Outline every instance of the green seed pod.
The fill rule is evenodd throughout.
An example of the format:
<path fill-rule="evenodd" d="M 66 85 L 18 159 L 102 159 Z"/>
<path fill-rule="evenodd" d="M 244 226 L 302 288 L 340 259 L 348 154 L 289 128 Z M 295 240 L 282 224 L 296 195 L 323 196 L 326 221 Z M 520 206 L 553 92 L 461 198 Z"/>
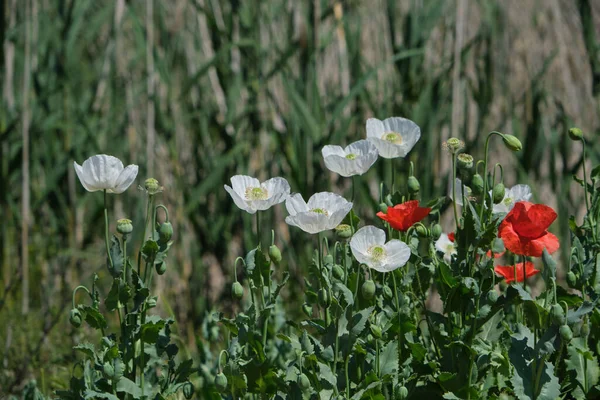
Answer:
<path fill-rule="evenodd" d="M 442 233 L 442 228 L 440 224 L 434 224 L 431 229 L 431 236 L 433 240 L 435 240 L 439 239 Z"/>
<path fill-rule="evenodd" d="M 371 280 L 366 280 L 363 284 L 361 288 L 361 293 L 363 297 L 367 300 L 369 300 L 373 299 L 375 295 L 376 289 L 375 283 Z"/>
<path fill-rule="evenodd" d="M 404 386 L 400 386 L 400 385 L 396 387 L 396 398 L 399 400 L 404 400 L 408 398 L 408 389 Z"/>
<path fill-rule="evenodd" d="M 385 214 L 386 212 L 387 214 L 388 205 L 384 203 L 380 203 L 379 206 L 380 211 Z"/>
<path fill-rule="evenodd" d="M 392 290 L 389 286 L 385 285 L 383 288 L 383 294 L 385 299 L 390 300 L 393 298 L 393 294 Z"/>
<path fill-rule="evenodd" d="M 569 287 L 571 288 L 575 288 L 577 285 L 577 278 L 574 272 L 573 271 L 569 271 L 566 278 Z"/>
<path fill-rule="evenodd" d="M 332 269 L 332 273 L 335 278 L 339 280 L 343 280 L 344 278 L 344 272 L 343 268 L 339 264 L 335 264 Z"/>
<path fill-rule="evenodd" d="M 275 264 L 275 265 L 279 265 L 282 259 L 282 256 L 279 248 L 275 245 L 274 244 L 270 246 L 268 251 L 269 257 Z"/>
<path fill-rule="evenodd" d="M 310 388 L 310 381 L 306 374 L 302 373 L 303 374 L 299 374 L 297 378 L 297 383 L 300 388 L 303 392 Z"/>
<path fill-rule="evenodd" d="M 189 400 L 190 398 L 191 400 L 193 396 L 195 391 L 194 385 L 189 381 L 188 381 L 184 383 L 183 388 L 183 393 L 185 398 Z"/>
<path fill-rule="evenodd" d="M 583 138 L 583 133 L 581 129 L 575 127 L 569 129 L 568 134 L 571 140 L 576 141 L 581 141 Z"/>
<path fill-rule="evenodd" d="M 79 310 L 75 308 L 70 311 L 70 316 L 69 320 L 71 324 L 72 325 L 76 328 L 80 327 L 82 322 L 82 316 Z"/>
<path fill-rule="evenodd" d="M 127 235 L 131 233 L 133 230 L 132 221 L 129 219 L 122 218 L 124 219 L 121 219 L 117 220 L 117 232 L 123 235 Z"/>
<path fill-rule="evenodd" d="M 494 204 L 499 204 L 504 199 L 505 193 L 505 188 L 503 184 L 499 183 L 494 186 L 492 193 L 492 199 Z"/>
<path fill-rule="evenodd" d="M 155 264 L 155 268 L 158 275 L 162 275 L 166 272 L 167 268 L 166 261 L 163 260 L 161 263 L 157 264 Z"/>
<path fill-rule="evenodd" d="M 336 235 L 341 239 L 347 239 L 351 237 L 353 233 L 352 228 L 350 225 L 346 224 L 339 224 L 335 229 Z M 387 211 L 387 206 L 386 209 Z"/>
<path fill-rule="evenodd" d="M 218 392 L 223 393 L 227 388 L 228 381 L 226 376 L 222 373 L 218 373 L 215 378 L 215 386 Z"/>
<path fill-rule="evenodd" d="M 148 193 L 148 194 L 153 195 L 158 193 L 162 191 L 162 189 L 159 184 L 159 183 L 156 179 L 152 178 L 149 178 L 145 180 L 145 188 Z"/>
<path fill-rule="evenodd" d="M 235 298 L 240 299 L 242 298 L 244 294 L 244 290 L 243 287 L 240 282 L 236 281 L 232 284 L 232 293 Z"/>
<path fill-rule="evenodd" d="M 557 325 L 561 326 L 565 324 L 566 323 L 566 319 L 564 311 L 562 307 L 558 304 L 554 304 L 551 308 L 551 313 L 550 313 L 552 321 Z"/>
<path fill-rule="evenodd" d="M 163 243 L 168 243 L 171 238 L 173 234 L 173 228 L 171 223 L 167 221 L 167 222 L 162 223 L 159 228 L 159 242 L 165 244 Z"/>
<path fill-rule="evenodd" d="M 488 301 L 492 304 L 497 302 L 499 296 L 495 289 L 493 289 L 488 292 L 487 297 Z"/>
<path fill-rule="evenodd" d="M 473 157 L 469 154 L 465 153 L 462 153 L 457 156 L 457 164 L 459 169 L 464 170 L 470 170 L 473 166 L 474 161 Z"/>
<path fill-rule="evenodd" d="M 573 334 L 571 328 L 567 325 L 563 325 L 559 328 L 559 332 L 561 337 L 563 341 L 567 342 L 567 343 L 571 341 L 573 337 Z"/>
<path fill-rule="evenodd" d="M 424 238 L 430 237 L 429 236 L 429 231 L 424 225 L 420 224 L 418 225 L 417 225 L 415 229 L 419 237 Z"/>
<path fill-rule="evenodd" d="M 325 308 L 330 306 L 331 304 L 331 299 L 328 292 L 326 288 L 321 288 L 318 293 L 318 297 L 319 305 L 320 305 Z"/>
<path fill-rule="evenodd" d="M 471 185 L 472 193 L 477 196 L 481 195 L 483 193 L 484 187 L 484 182 L 482 176 L 479 174 L 475 174 L 472 178 Z"/>
<path fill-rule="evenodd" d="M 372 334 L 376 339 L 380 339 L 382 336 L 382 331 L 380 327 L 376 325 L 372 324 L 370 326 L 370 330 Z"/>
<path fill-rule="evenodd" d="M 305 303 L 304 303 L 302 307 L 302 310 L 305 315 L 309 318 L 313 317 L 312 316 L 312 308 L 309 304 Z"/>
<path fill-rule="evenodd" d="M 522 150 L 522 144 L 518 138 L 513 135 L 507 134 L 502 134 L 502 139 L 506 147 L 515 152 Z"/>
<path fill-rule="evenodd" d="M 411 175 L 408 179 L 407 184 L 407 186 L 409 194 L 417 194 L 420 190 L 420 184 L 416 177 L 415 177 Z"/>

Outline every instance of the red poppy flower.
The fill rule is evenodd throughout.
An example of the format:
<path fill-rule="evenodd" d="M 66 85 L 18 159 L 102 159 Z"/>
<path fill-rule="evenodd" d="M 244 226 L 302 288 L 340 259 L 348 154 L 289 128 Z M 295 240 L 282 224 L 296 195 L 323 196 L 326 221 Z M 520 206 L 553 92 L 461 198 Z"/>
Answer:
<path fill-rule="evenodd" d="M 454 242 L 455 240 L 455 234 L 456 233 L 452 232 L 448 234 L 448 237 L 451 242 Z M 494 253 L 494 258 L 498 258 L 502 256 L 505 252 L 504 251 L 500 253 Z M 488 250 L 486 254 L 487 257 L 490 258 L 492 257 L 492 253 L 491 250 Z"/>
<path fill-rule="evenodd" d="M 526 278 L 533 276 L 540 272 L 540 270 L 535 269 L 533 263 L 528 260 L 525 264 L 525 271 L 524 271 L 522 262 L 516 264 L 517 274 L 517 282 L 523 282 L 525 273 Z M 496 266 L 494 269 L 497 274 L 503 276 L 505 279 L 506 283 L 512 283 L 515 279 L 515 267 L 511 265 L 509 266 Z"/>
<path fill-rule="evenodd" d="M 412 200 L 392 207 L 388 207 L 387 213 L 379 212 L 376 215 L 389 223 L 392 228 L 401 231 L 407 231 L 411 226 L 425 218 L 430 213 L 431 208 L 418 207 L 418 200 Z"/>
<path fill-rule="evenodd" d="M 514 207 L 506 216 L 500 225 L 498 236 L 503 239 L 506 248 L 515 254 L 536 257 L 541 257 L 544 248 L 551 254 L 555 252 L 559 247 L 559 242 L 557 237 L 546 230 L 557 217 L 556 212 L 551 208 L 545 205 L 539 204 L 533 204 L 529 202 L 521 201 L 516 203 Z"/>

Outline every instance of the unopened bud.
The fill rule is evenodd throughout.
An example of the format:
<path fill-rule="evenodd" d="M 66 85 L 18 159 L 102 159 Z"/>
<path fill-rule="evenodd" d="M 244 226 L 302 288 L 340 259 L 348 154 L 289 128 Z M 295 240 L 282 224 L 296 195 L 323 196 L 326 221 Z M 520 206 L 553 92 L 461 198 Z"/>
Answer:
<path fill-rule="evenodd" d="M 384 203 L 380 203 L 379 206 L 380 211 L 385 214 L 386 212 L 387 214 L 388 205 Z"/>
<path fill-rule="evenodd" d="M 506 147 L 515 152 L 522 150 L 522 145 L 519 139 L 513 135 L 507 134 L 502 134 L 502 139 Z"/>
<path fill-rule="evenodd" d="M 158 275 L 162 275 L 166 272 L 167 268 L 166 261 L 162 261 L 161 263 L 157 264 L 155 264 L 155 268 Z"/>
<path fill-rule="evenodd" d="M 376 325 L 372 324 L 370 326 L 370 330 L 373 335 L 376 339 L 380 339 L 382 336 L 382 331 L 380 327 Z"/>
<path fill-rule="evenodd" d="M 122 218 L 124 219 L 121 219 L 117 220 L 117 232 L 123 235 L 127 235 L 131 233 L 133 230 L 132 221 L 129 219 Z"/>
<path fill-rule="evenodd" d="M 240 299 L 242 298 L 244 294 L 244 290 L 242 284 L 241 286 L 240 282 L 237 281 L 232 284 L 232 293 L 235 298 Z"/>
<path fill-rule="evenodd" d="M 328 292 L 326 288 L 322 288 L 319 290 L 318 297 L 319 305 L 326 308 L 330 306 L 331 304 L 331 299 Z"/>
<path fill-rule="evenodd" d="M 573 271 L 569 271 L 567 274 L 566 278 L 569 287 L 571 288 L 575 288 L 577 285 L 577 278 L 574 272 Z"/>
<path fill-rule="evenodd" d="M 420 190 L 420 184 L 416 177 L 410 175 L 407 182 L 408 192 L 411 194 L 415 194 L 419 192 Z"/>
<path fill-rule="evenodd" d="M 435 240 L 439 239 L 442 233 L 442 228 L 440 224 L 434 224 L 431 229 L 431 235 L 433 240 Z"/>
<path fill-rule="evenodd" d="M 336 235 L 341 239 L 347 239 L 351 237 L 353 233 L 352 228 L 350 225 L 346 224 L 339 224 L 335 229 Z M 387 211 L 387 206 L 386 209 Z"/>
<path fill-rule="evenodd" d="M 567 343 L 571 341 L 573 337 L 573 334 L 571 328 L 567 325 L 563 325 L 559 328 L 559 332 L 562 339 L 564 341 Z"/>
<path fill-rule="evenodd" d="M 227 388 L 228 381 L 226 376 L 222 373 L 218 373 L 215 378 L 215 386 L 218 392 L 223 393 Z"/>
<path fill-rule="evenodd" d="M 581 129 L 574 127 L 569 129 L 568 134 L 571 140 L 576 141 L 581 141 L 583 138 L 583 133 Z"/>
<path fill-rule="evenodd" d="M 70 311 L 70 316 L 69 320 L 71 324 L 72 325 L 77 328 L 81 326 L 82 320 L 82 316 L 79 310 L 75 308 Z"/>
<path fill-rule="evenodd" d="M 553 321 L 555 323 L 560 326 L 565 324 L 566 323 L 566 319 L 564 311 L 562 307 L 558 304 L 554 304 L 551 309 L 551 313 L 550 314 Z"/>
<path fill-rule="evenodd" d="M 332 269 L 332 273 L 335 278 L 339 280 L 343 280 L 345 275 L 344 272 L 343 268 L 338 264 L 335 264 Z"/>
<path fill-rule="evenodd" d="M 363 297 L 367 300 L 369 300 L 373 299 L 375 295 L 376 289 L 375 283 L 371 280 L 366 280 L 361 287 L 361 293 Z"/>
<path fill-rule="evenodd" d="M 297 378 L 297 383 L 300 388 L 303 392 L 310 388 L 310 381 L 308 377 L 303 373 L 301 374 L 299 374 Z"/>
<path fill-rule="evenodd" d="M 185 398 L 189 400 L 192 399 L 193 396 L 195 391 L 194 385 L 189 381 L 188 381 L 184 383 L 183 388 L 183 393 Z"/>
<path fill-rule="evenodd" d="M 479 174 L 475 174 L 472 178 L 471 182 L 471 186 L 473 194 L 477 196 L 481 195 L 483 193 L 484 189 L 484 182 L 482 176 Z"/>
<path fill-rule="evenodd" d="M 302 307 L 302 310 L 305 315 L 309 318 L 313 317 L 312 316 L 312 308 L 309 304 L 305 303 L 304 303 Z"/>
<path fill-rule="evenodd" d="M 173 229 L 172 225 L 169 221 L 165 221 L 167 222 L 162 223 L 159 228 L 159 242 L 165 244 L 163 243 L 168 243 L 171 238 L 173 234 Z"/>
<path fill-rule="evenodd" d="M 492 199 L 494 204 L 499 204 L 504 199 L 505 195 L 505 188 L 503 184 L 504 183 L 499 183 L 494 186 L 494 187 L 492 191 Z"/>
<path fill-rule="evenodd" d="M 424 238 L 428 237 L 429 236 L 429 232 L 427 228 L 423 225 L 422 224 L 418 224 L 415 229 L 419 237 Z"/>
<path fill-rule="evenodd" d="M 269 257 L 275 264 L 275 265 L 279 265 L 282 259 L 282 256 L 279 248 L 275 245 L 274 244 L 270 246 L 268 251 Z"/>
<path fill-rule="evenodd" d="M 383 294 L 385 299 L 390 300 L 393 298 L 393 294 L 392 290 L 389 286 L 385 285 L 383 288 Z"/>

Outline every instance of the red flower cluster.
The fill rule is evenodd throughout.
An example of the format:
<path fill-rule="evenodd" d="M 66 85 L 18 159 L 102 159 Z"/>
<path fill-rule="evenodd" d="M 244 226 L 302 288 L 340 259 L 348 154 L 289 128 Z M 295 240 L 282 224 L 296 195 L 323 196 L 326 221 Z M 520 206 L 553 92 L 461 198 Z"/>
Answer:
<path fill-rule="evenodd" d="M 427 208 L 419 207 L 419 200 L 412 200 L 401 204 L 396 205 L 393 207 L 388 207 L 387 213 L 380 212 L 376 213 L 378 217 L 388 222 L 393 229 L 401 231 L 407 231 L 411 226 L 425 218 L 430 212 L 432 208 Z"/>
<path fill-rule="evenodd" d="M 536 269 L 535 270 L 533 262 L 526 261 L 524 269 L 523 267 L 523 263 L 516 263 L 517 275 L 517 282 L 523 282 L 524 276 L 528 278 L 535 275 L 541 271 Z M 508 284 L 509 284 L 515 280 L 515 275 L 514 266 L 496 266 L 494 269 L 497 274 L 503 276 Z"/>
<path fill-rule="evenodd" d="M 548 232 L 547 229 L 557 217 L 556 212 L 551 208 L 545 205 L 539 204 L 533 204 L 529 202 L 521 201 L 516 203 L 514 207 L 506 216 L 500 225 L 498 235 L 504 242 L 506 248 L 515 254 L 524 256 L 541 257 L 544 247 L 550 254 L 555 252 L 559 247 L 559 242 L 556 236 Z"/>

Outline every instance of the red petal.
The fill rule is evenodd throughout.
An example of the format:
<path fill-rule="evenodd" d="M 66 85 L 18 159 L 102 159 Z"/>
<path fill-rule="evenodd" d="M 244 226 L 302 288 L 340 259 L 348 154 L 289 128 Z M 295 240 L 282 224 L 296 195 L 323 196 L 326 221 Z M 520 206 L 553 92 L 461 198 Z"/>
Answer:
<path fill-rule="evenodd" d="M 546 232 L 546 234 L 536 239 L 523 242 L 523 255 L 535 257 L 541 257 L 543 253 L 544 248 L 551 254 L 558 250 L 560 246 L 558 238 L 554 235 L 552 233 Z"/>
<path fill-rule="evenodd" d="M 448 237 L 451 242 L 454 242 L 455 240 L 455 234 L 456 233 L 452 232 L 448 234 Z"/>
<path fill-rule="evenodd" d="M 533 239 L 540 237 L 545 233 L 547 229 L 557 217 L 556 212 L 551 208 L 542 204 L 534 204 L 528 208 L 525 212 L 521 212 L 515 215 L 511 218 L 515 231 L 522 237 Z M 521 206 L 520 209 L 521 210 L 527 206 Z"/>
<path fill-rule="evenodd" d="M 508 284 L 514 281 L 514 266 L 496 266 L 494 269 L 497 274 L 503 276 Z M 528 260 L 525 264 L 525 274 L 527 278 L 535 275 L 541 271 L 534 268 L 534 264 Z M 516 263 L 517 273 L 517 281 L 521 283 L 524 279 L 523 263 Z"/>

